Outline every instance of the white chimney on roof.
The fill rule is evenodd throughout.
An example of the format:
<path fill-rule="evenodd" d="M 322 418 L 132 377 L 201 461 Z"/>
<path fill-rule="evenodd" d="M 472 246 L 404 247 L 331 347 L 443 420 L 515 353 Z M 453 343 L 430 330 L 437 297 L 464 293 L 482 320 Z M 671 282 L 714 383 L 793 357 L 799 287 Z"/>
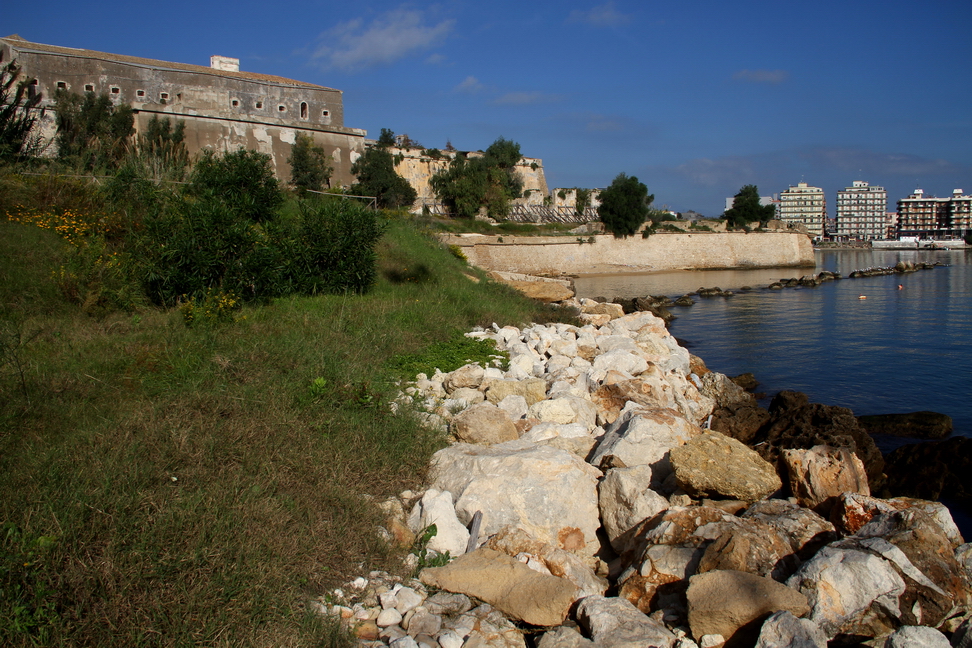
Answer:
<path fill-rule="evenodd" d="M 239 72 L 239 59 L 235 58 L 213 55 L 210 59 L 210 68 L 223 71 L 230 71 Z"/>

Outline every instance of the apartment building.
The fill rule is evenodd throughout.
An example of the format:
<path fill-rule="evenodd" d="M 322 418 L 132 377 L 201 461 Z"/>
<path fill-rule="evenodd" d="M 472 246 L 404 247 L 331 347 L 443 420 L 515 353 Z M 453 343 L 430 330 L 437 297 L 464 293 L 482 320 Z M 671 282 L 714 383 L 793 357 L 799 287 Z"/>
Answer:
<path fill-rule="evenodd" d="M 887 238 L 888 225 L 887 212 L 887 192 L 883 187 L 871 186 L 865 181 L 854 181 L 851 186 L 837 192 L 836 209 L 836 224 L 838 236 L 844 236 L 864 241 L 873 240 L 883 240 Z"/>
<path fill-rule="evenodd" d="M 796 186 L 792 186 L 779 194 L 779 205 L 778 212 L 780 220 L 790 224 L 799 224 L 805 226 L 812 237 L 822 237 L 824 233 L 824 224 L 827 212 L 825 195 L 822 188 L 809 186 L 804 182 L 800 182 Z"/>
<path fill-rule="evenodd" d="M 916 189 L 913 194 L 897 201 L 898 217 L 898 236 L 914 236 L 932 238 L 962 237 L 972 233 L 972 196 L 966 194 L 960 189 L 955 189 L 950 197 L 942 198 L 925 195 L 922 189 Z"/>

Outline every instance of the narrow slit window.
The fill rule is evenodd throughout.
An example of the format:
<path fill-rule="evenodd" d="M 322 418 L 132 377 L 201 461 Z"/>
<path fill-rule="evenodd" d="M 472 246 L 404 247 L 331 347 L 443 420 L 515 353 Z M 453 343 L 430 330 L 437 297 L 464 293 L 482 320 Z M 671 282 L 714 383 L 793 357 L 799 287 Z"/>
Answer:
<path fill-rule="evenodd" d="M 278 111 L 282 113 L 282 112 L 286 112 L 286 106 L 284 105 L 278 105 Z"/>
<path fill-rule="evenodd" d="M 300 107 L 300 119 L 307 119 L 308 115 L 308 106 L 306 102 L 301 102 Z"/>

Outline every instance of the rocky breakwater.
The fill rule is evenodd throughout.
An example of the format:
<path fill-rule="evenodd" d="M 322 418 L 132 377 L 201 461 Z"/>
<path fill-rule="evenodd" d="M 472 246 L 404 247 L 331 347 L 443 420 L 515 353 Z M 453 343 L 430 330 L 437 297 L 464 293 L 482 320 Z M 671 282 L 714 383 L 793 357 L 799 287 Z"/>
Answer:
<path fill-rule="evenodd" d="M 934 502 L 902 498 L 882 499 L 870 496 L 870 473 L 880 470 L 864 439 L 833 428 L 819 436 L 812 428 L 823 414 L 794 396 L 782 396 L 775 412 L 750 411 L 753 398 L 724 375 L 708 371 L 670 336 L 662 320 L 648 313 L 624 314 L 618 304 L 589 305 L 586 326 L 560 324 L 494 328 L 469 334 L 493 340 L 510 355 L 507 369 L 469 365 L 447 374 L 421 375 L 401 393 L 397 406 L 420 409 L 428 424 L 447 430 L 453 442 L 433 455 L 428 488 L 386 501 L 388 539 L 407 543 L 435 526 L 436 533 L 423 550 L 416 579 L 402 580 L 374 573 L 314 604 L 324 613 L 341 615 L 365 645 L 401 648 L 647 646 L 820 646 L 847 644 L 934 646 L 972 642 L 969 617 L 972 546 L 965 544 L 946 507 Z M 732 411 L 761 433 L 762 452 L 708 425 L 727 421 Z"/>

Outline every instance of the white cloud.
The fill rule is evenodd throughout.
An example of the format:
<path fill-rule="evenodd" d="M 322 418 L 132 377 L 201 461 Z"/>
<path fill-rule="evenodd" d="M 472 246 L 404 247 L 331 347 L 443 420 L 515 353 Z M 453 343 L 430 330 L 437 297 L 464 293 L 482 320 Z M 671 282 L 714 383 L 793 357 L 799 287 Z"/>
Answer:
<path fill-rule="evenodd" d="M 764 69 L 752 70 L 745 69 L 737 72 L 733 75 L 733 79 L 743 81 L 754 83 L 760 83 L 773 85 L 777 85 L 786 81 L 789 77 L 789 72 L 785 70 L 762 70 Z"/>
<path fill-rule="evenodd" d="M 443 55 L 439 53 L 435 53 L 426 58 L 425 63 L 432 65 L 442 65 L 447 63 L 447 58 Z"/>
<path fill-rule="evenodd" d="M 604 4 L 596 6 L 587 11 L 577 10 L 572 10 L 568 17 L 568 22 L 579 22 L 588 24 L 599 27 L 605 27 L 618 26 L 626 23 L 630 21 L 630 16 L 617 11 L 612 0 Z"/>
<path fill-rule="evenodd" d="M 432 47 L 450 34 L 455 24 L 453 20 L 444 20 L 436 24 L 426 24 L 426 19 L 421 11 L 400 8 L 380 15 L 366 25 L 362 18 L 344 22 L 324 33 L 320 38 L 321 42 L 311 58 L 321 61 L 325 67 L 351 71 L 392 63 L 415 52 Z"/>
<path fill-rule="evenodd" d="M 484 85 L 477 79 L 473 76 L 469 76 L 455 87 L 454 91 L 467 94 L 478 94 L 486 89 Z"/>

